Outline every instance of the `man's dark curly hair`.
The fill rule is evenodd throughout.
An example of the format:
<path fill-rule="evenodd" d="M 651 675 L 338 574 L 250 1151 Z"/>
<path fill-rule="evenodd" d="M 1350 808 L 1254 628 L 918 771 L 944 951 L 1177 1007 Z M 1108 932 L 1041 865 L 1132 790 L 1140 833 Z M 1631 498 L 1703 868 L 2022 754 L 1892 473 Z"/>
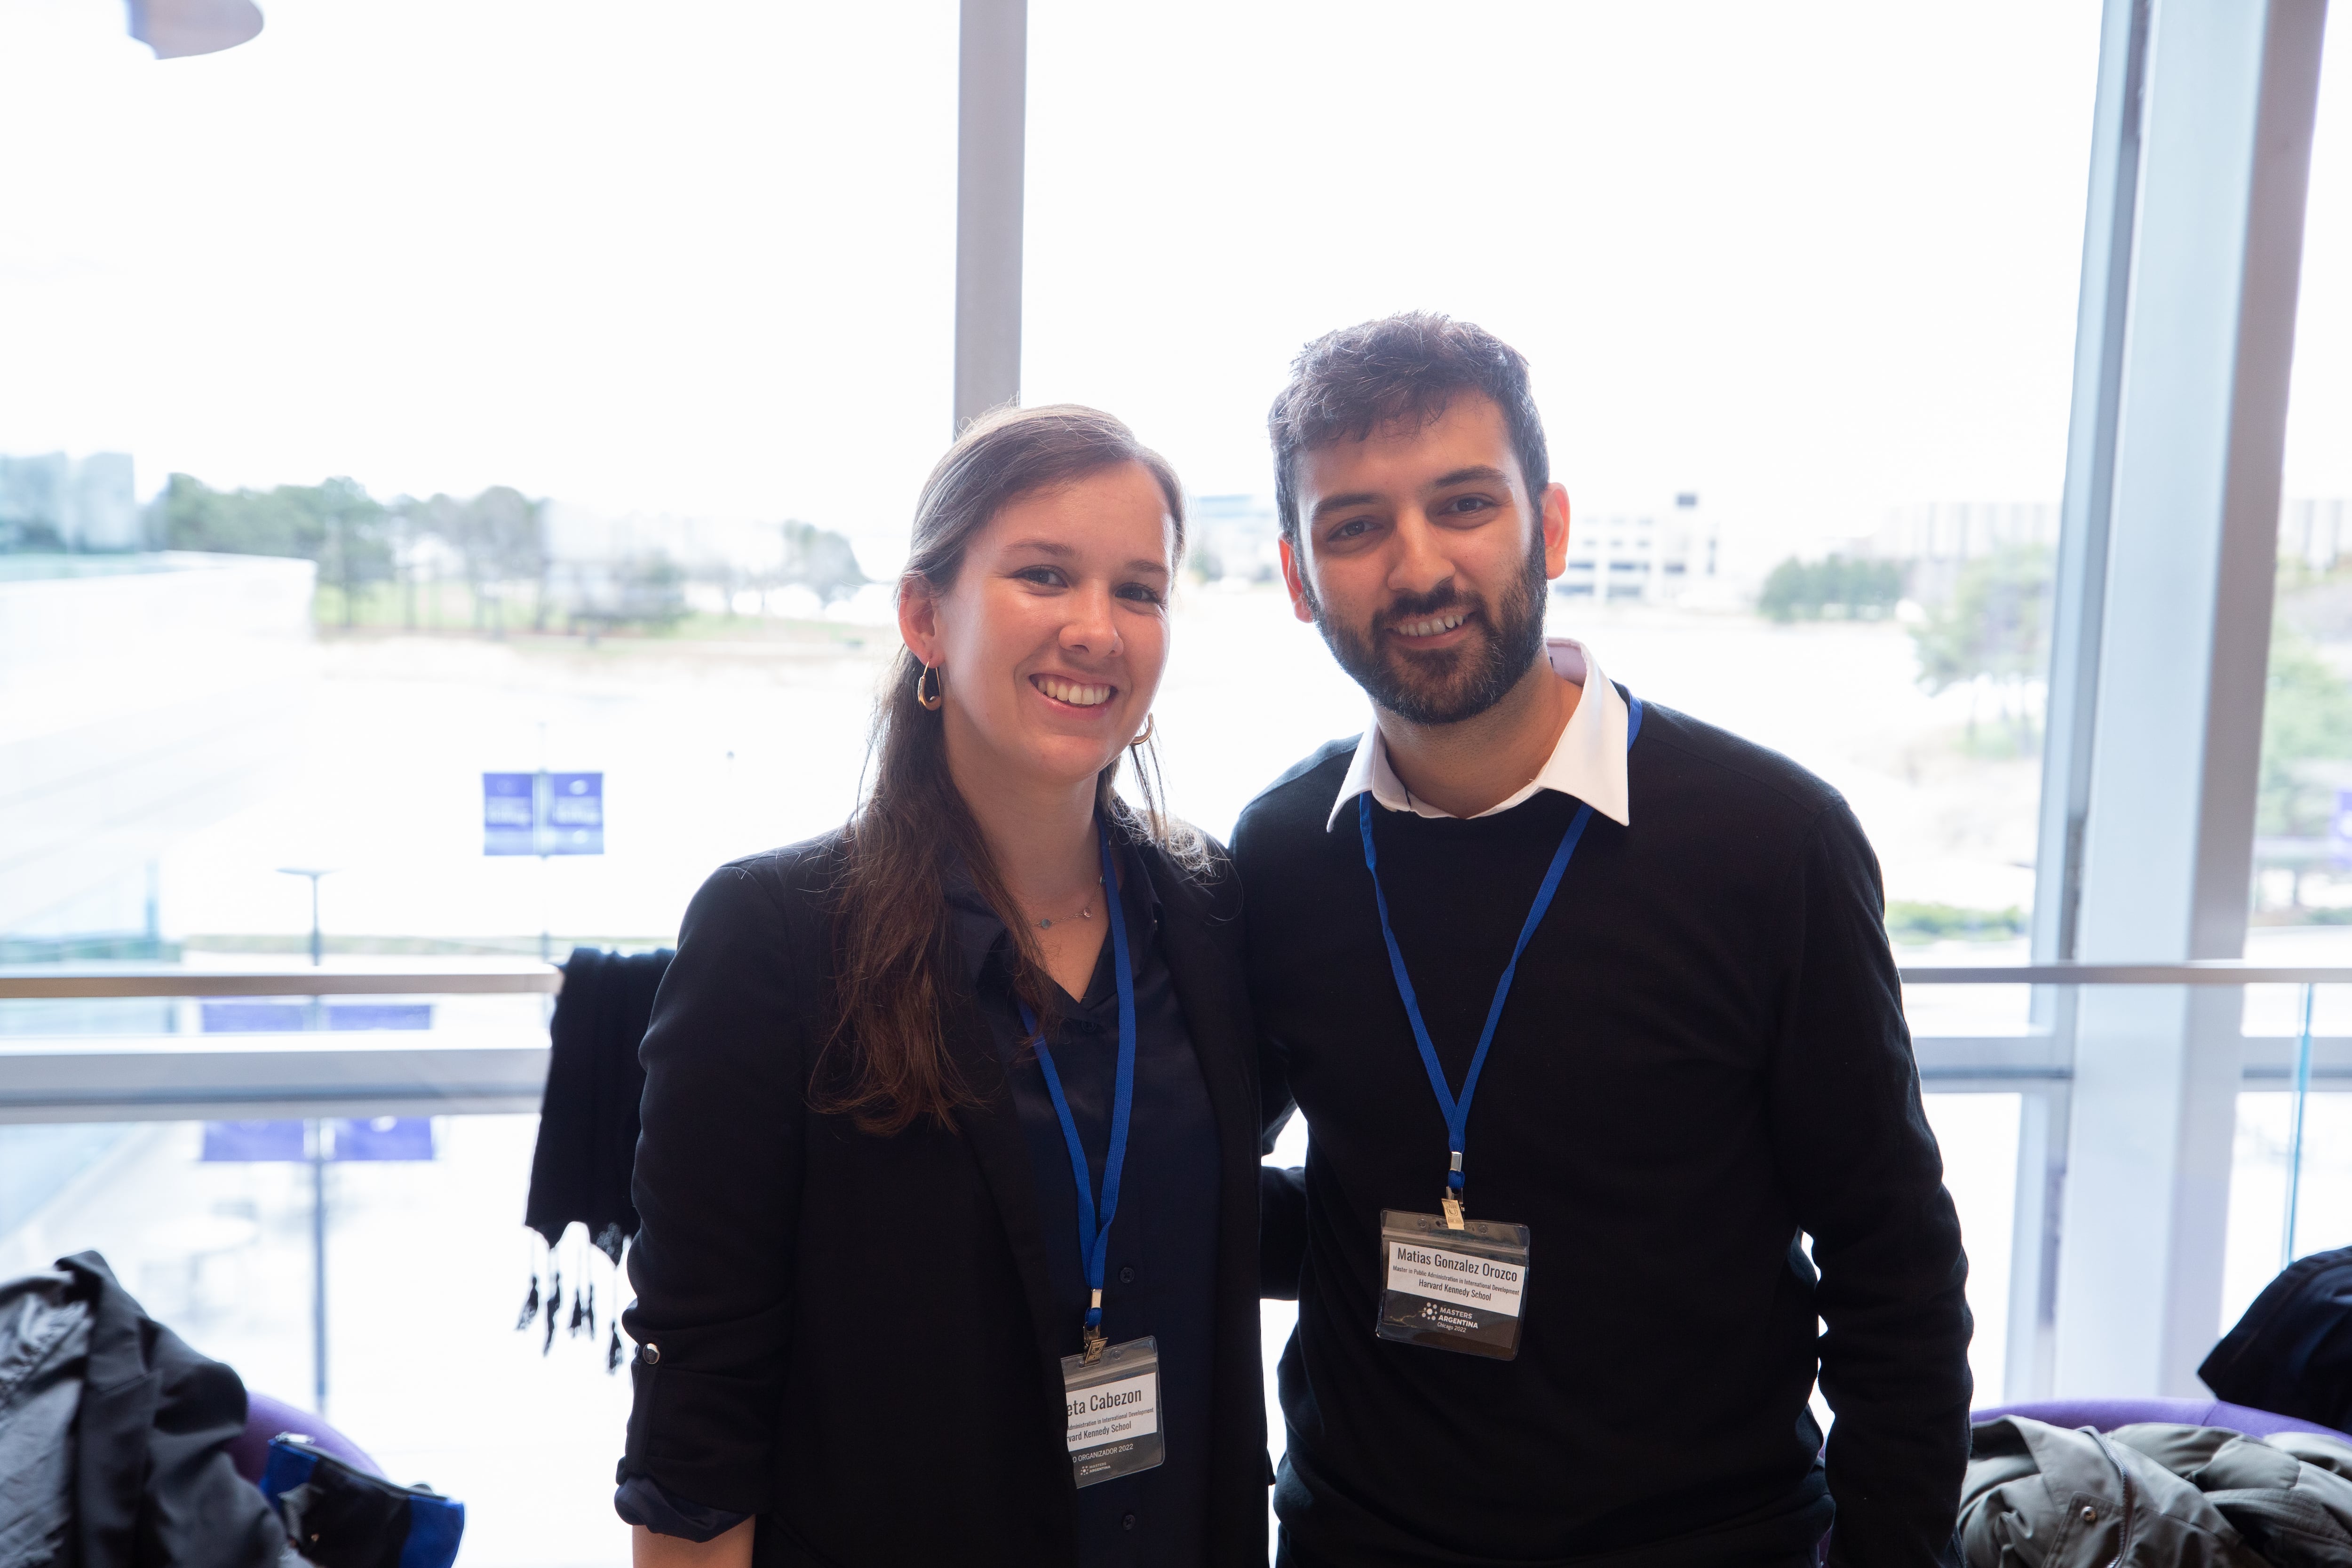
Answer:
<path fill-rule="evenodd" d="M 1531 502 L 1549 482 L 1548 444 L 1530 389 L 1527 362 L 1516 350 L 1474 324 L 1427 312 L 1407 312 L 1336 331 L 1307 345 L 1293 363 L 1291 380 L 1276 398 L 1267 417 L 1275 460 L 1277 507 L 1283 536 L 1297 550 L 1301 527 L 1295 469 L 1301 454 L 1345 439 L 1365 440 L 1378 428 L 1405 420 L 1423 426 L 1442 417 L 1454 395 L 1466 390 L 1489 397 L 1502 412 Z"/>

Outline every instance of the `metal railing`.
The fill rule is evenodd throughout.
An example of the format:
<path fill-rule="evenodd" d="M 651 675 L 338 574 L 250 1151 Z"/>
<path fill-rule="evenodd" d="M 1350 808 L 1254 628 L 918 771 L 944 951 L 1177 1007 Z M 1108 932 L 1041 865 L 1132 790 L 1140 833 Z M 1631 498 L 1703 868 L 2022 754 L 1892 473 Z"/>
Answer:
<path fill-rule="evenodd" d="M 550 1053 L 543 1031 L 457 1027 L 417 1031 L 303 1029 L 278 1032 L 0 1034 L 0 1123 L 24 1122 L 506 1113 L 535 1111 L 541 1104 Z M 538 962 L 436 960 L 429 963 L 258 964 L 211 970 L 146 964 L 0 969 L 0 1002 L 245 997 L 554 995 L 562 990 L 562 971 Z"/>
<path fill-rule="evenodd" d="M 257 1106 L 349 1106 L 384 1115 L 395 1105 L 457 1111 L 535 1107 L 548 1047 L 473 1030 L 427 1032 L 0 1035 L 0 1120 L 153 1119 L 252 1113 Z M 0 968 L 0 1000 L 557 994 L 562 971 L 536 961 L 436 959 L 428 963 L 256 964 L 213 970 L 159 965 Z M 2242 1071 L 2249 1081 L 2291 1080 L 2300 1093 L 2315 1079 L 2352 1079 L 2352 1037 L 2315 1037 L 2309 1029 L 2311 987 L 2352 982 L 2352 966 L 2202 961 L 2179 963 L 1899 964 L 1906 986 L 2302 985 L 2306 991 L 2300 1035 L 2246 1037 Z M 1940 1090 L 2006 1091 L 2072 1079 L 2070 1041 L 2050 1028 L 2002 1034 L 1923 1036 L 1915 1041 L 1923 1079 Z"/>
<path fill-rule="evenodd" d="M 0 1122 L 116 1121 L 531 1112 L 541 1105 L 550 1053 L 543 1029 L 518 1019 L 510 1026 L 465 1023 L 422 1031 L 308 1029 L 268 1033 L 0 1035 Z M 2315 988 L 2352 983 L 2352 966 L 2210 961 L 2152 964 L 1906 963 L 1897 967 L 1906 988 L 1995 985 L 2032 988 L 2037 1003 L 2027 1026 L 2009 1033 L 1920 1035 L 1913 1041 L 1924 1086 L 1934 1093 L 2016 1092 L 2021 1104 L 2008 1321 L 2011 1345 L 2007 1383 L 2012 1391 L 2047 1389 L 2053 1350 L 2057 1249 L 2074 1074 L 2073 1003 L 2084 986 L 2300 986 L 2299 1031 L 2240 1037 L 2241 1082 L 2292 1090 L 2283 1255 L 2292 1255 L 2299 1201 L 2306 1097 L 2322 1079 L 2352 1085 L 2352 1038 L 2313 1035 Z M 129 998 L 552 995 L 561 990 L 561 972 L 537 962 L 439 960 L 254 964 L 209 971 L 141 964 L 0 969 L 0 1004 Z"/>
<path fill-rule="evenodd" d="M 559 994 L 562 972 L 545 963 L 492 959 L 449 967 L 450 961 L 441 960 L 437 968 L 411 965 L 368 967 L 343 962 L 321 964 L 251 965 L 216 970 L 138 964 L 79 968 L 37 966 L 0 968 L 0 1000 L 425 994 Z"/>
<path fill-rule="evenodd" d="M 2307 1104 L 2314 1079 L 2352 1079 L 2352 1038 L 2315 1038 L 2313 1028 L 2317 987 L 2352 983 L 2352 965 L 2266 963 L 2242 960 L 2210 960 L 2159 963 L 2064 963 L 2012 964 L 1916 963 L 1897 966 L 1905 985 L 2155 986 L 2242 987 L 2262 984 L 2299 986 L 2298 1031 L 2292 1037 L 2241 1036 L 2241 1080 L 2285 1080 L 2291 1095 L 2281 1251 L 2282 1268 L 2295 1257 Z M 2074 1077 L 2071 1037 L 2058 1029 L 2042 1028 L 2018 1035 L 1977 1037 L 1927 1037 L 1914 1041 L 1923 1083 L 1948 1089 L 2026 1089 L 2036 1084 L 2068 1085 Z M 2046 1159 L 2063 1173 L 2063 1129 L 2046 1131 Z M 2020 1181 L 2028 1160 L 2021 1145 Z"/>
<path fill-rule="evenodd" d="M 2130 963 L 2076 962 L 2012 964 L 1899 963 L 1898 971 L 1906 984 L 2166 985 L 2228 986 L 2276 984 L 2352 984 L 2352 965 L 2273 964 L 2241 960 L 2208 960 L 2172 963 Z"/>

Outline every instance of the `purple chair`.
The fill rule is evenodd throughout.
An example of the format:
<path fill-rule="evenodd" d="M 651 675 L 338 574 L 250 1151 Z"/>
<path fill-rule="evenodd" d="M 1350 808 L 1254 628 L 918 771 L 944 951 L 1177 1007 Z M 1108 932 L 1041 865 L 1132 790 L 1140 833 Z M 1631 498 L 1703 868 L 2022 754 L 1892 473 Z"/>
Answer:
<path fill-rule="evenodd" d="M 2093 1427 L 2103 1432 L 2141 1422 L 2162 1422 L 2227 1428 L 2258 1437 L 2282 1432 L 2309 1432 L 2352 1441 L 2352 1434 L 2288 1416 L 2210 1399 L 2147 1398 L 2051 1400 L 1998 1405 L 1972 1413 L 1972 1422 L 1979 1423 L 2014 1414 L 2063 1428 Z"/>
<path fill-rule="evenodd" d="M 243 1433 L 229 1444 L 228 1450 L 237 1473 L 257 1486 L 265 1471 L 271 1439 L 283 1433 L 304 1434 L 313 1447 L 368 1474 L 382 1477 L 382 1469 L 362 1449 L 320 1417 L 258 1393 L 248 1392 L 248 1412 Z"/>

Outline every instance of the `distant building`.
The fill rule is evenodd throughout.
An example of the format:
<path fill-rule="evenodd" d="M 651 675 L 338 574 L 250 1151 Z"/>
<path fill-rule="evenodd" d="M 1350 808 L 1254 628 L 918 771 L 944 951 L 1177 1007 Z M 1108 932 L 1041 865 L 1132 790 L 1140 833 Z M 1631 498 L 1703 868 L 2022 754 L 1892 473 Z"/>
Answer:
<path fill-rule="evenodd" d="M 2016 546 L 2056 547 L 2060 523 L 2059 506 L 2046 501 L 1919 503 L 1889 510 L 1877 531 L 1864 540 L 1860 552 L 1873 558 L 1911 563 L 1910 596 L 1925 601 L 1937 601 L 1952 590 L 1962 563 Z M 2282 502 L 2277 547 L 2280 561 L 2297 562 L 2315 571 L 2328 572 L 2352 556 L 2352 502 L 2343 499 L 2290 499 Z"/>
<path fill-rule="evenodd" d="M 2012 545 L 2054 546 L 2058 536 L 2059 510 L 2055 503 L 2043 501 L 1961 502 L 1918 503 L 1889 510 L 1876 532 L 1870 539 L 1864 553 L 1879 559 L 1953 562 L 1977 558 Z"/>
<path fill-rule="evenodd" d="M 1187 538 L 1189 564 L 1205 579 L 1263 583 L 1279 579 L 1279 519 L 1272 499 L 1244 494 L 1188 497 Z"/>
<path fill-rule="evenodd" d="M 2352 555 L 2352 501 L 2341 497 L 2326 499 L 2305 498 L 2287 500 L 2282 507 L 2279 539 L 2280 560 L 2296 562 L 2315 571 L 2330 571 Z"/>
<path fill-rule="evenodd" d="M 1561 597 L 1671 603 L 1680 599 L 1693 587 L 1717 579 L 1721 540 L 1717 523 L 1706 514 L 1696 493 L 1675 494 L 1671 506 L 1654 510 L 1574 516 L 1570 530 L 1567 567 L 1552 590 Z"/>
<path fill-rule="evenodd" d="M 1869 558 L 1904 563 L 1907 567 L 1906 593 L 1910 598 L 1926 603 L 1941 603 L 1954 592 L 1963 563 L 2013 547 L 2054 547 L 2058 537 L 2059 510 L 2055 503 L 2043 501 L 1948 501 L 1913 504 L 1889 509 L 1876 531 L 1863 541 L 1859 553 Z"/>
<path fill-rule="evenodd" d="M 1675 602 L 1693 584 L 1717 579 L 1720 542 L 1716 525 L 1701 509 L 1697 494 L 1685 492 L 1656 511 L 1590 517 L 1579 513 L 1571 530 L 1568 568 L 1553 590 L 1563 596 Z M 1188 561 L 1205 580 L 1269 584 L 1280 578 L 1279 519 L 1271 498 L 1238 493 L 1188 498 Z"/>
<path fill-rule="evenodd" d="M 135 494 L 132 457 L 121 453 L 97 453 L 76 461 L 61 452 L 34 457 L 0 457 L 0 550 L 90 552 L 135 551 L 145 543 Z"/>

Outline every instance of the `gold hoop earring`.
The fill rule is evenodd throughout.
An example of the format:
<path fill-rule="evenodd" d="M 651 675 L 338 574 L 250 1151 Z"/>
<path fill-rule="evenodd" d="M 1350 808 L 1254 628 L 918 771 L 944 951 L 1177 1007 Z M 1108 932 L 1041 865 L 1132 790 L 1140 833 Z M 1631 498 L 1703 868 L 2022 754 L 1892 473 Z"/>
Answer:
<path fill-rule="evenodd" d="M 1156 730 L 1156 714 L 1147 714 L 1147 723 L 1144 730 L 1128 743 L 1130 748 L 1140 748 L 1150 742 Z"/>
<path fill-rule="evenodd" d="M 943 683 L 939 679 L 934 667 L 924 665 L 919 675 L 914 689 L 914 695 L 919 703 L 928 710 L 938 710 L 944 703 Z M 931 683 L 932 694 L 926 696 L 924 688 L 927 679 Z"/>

